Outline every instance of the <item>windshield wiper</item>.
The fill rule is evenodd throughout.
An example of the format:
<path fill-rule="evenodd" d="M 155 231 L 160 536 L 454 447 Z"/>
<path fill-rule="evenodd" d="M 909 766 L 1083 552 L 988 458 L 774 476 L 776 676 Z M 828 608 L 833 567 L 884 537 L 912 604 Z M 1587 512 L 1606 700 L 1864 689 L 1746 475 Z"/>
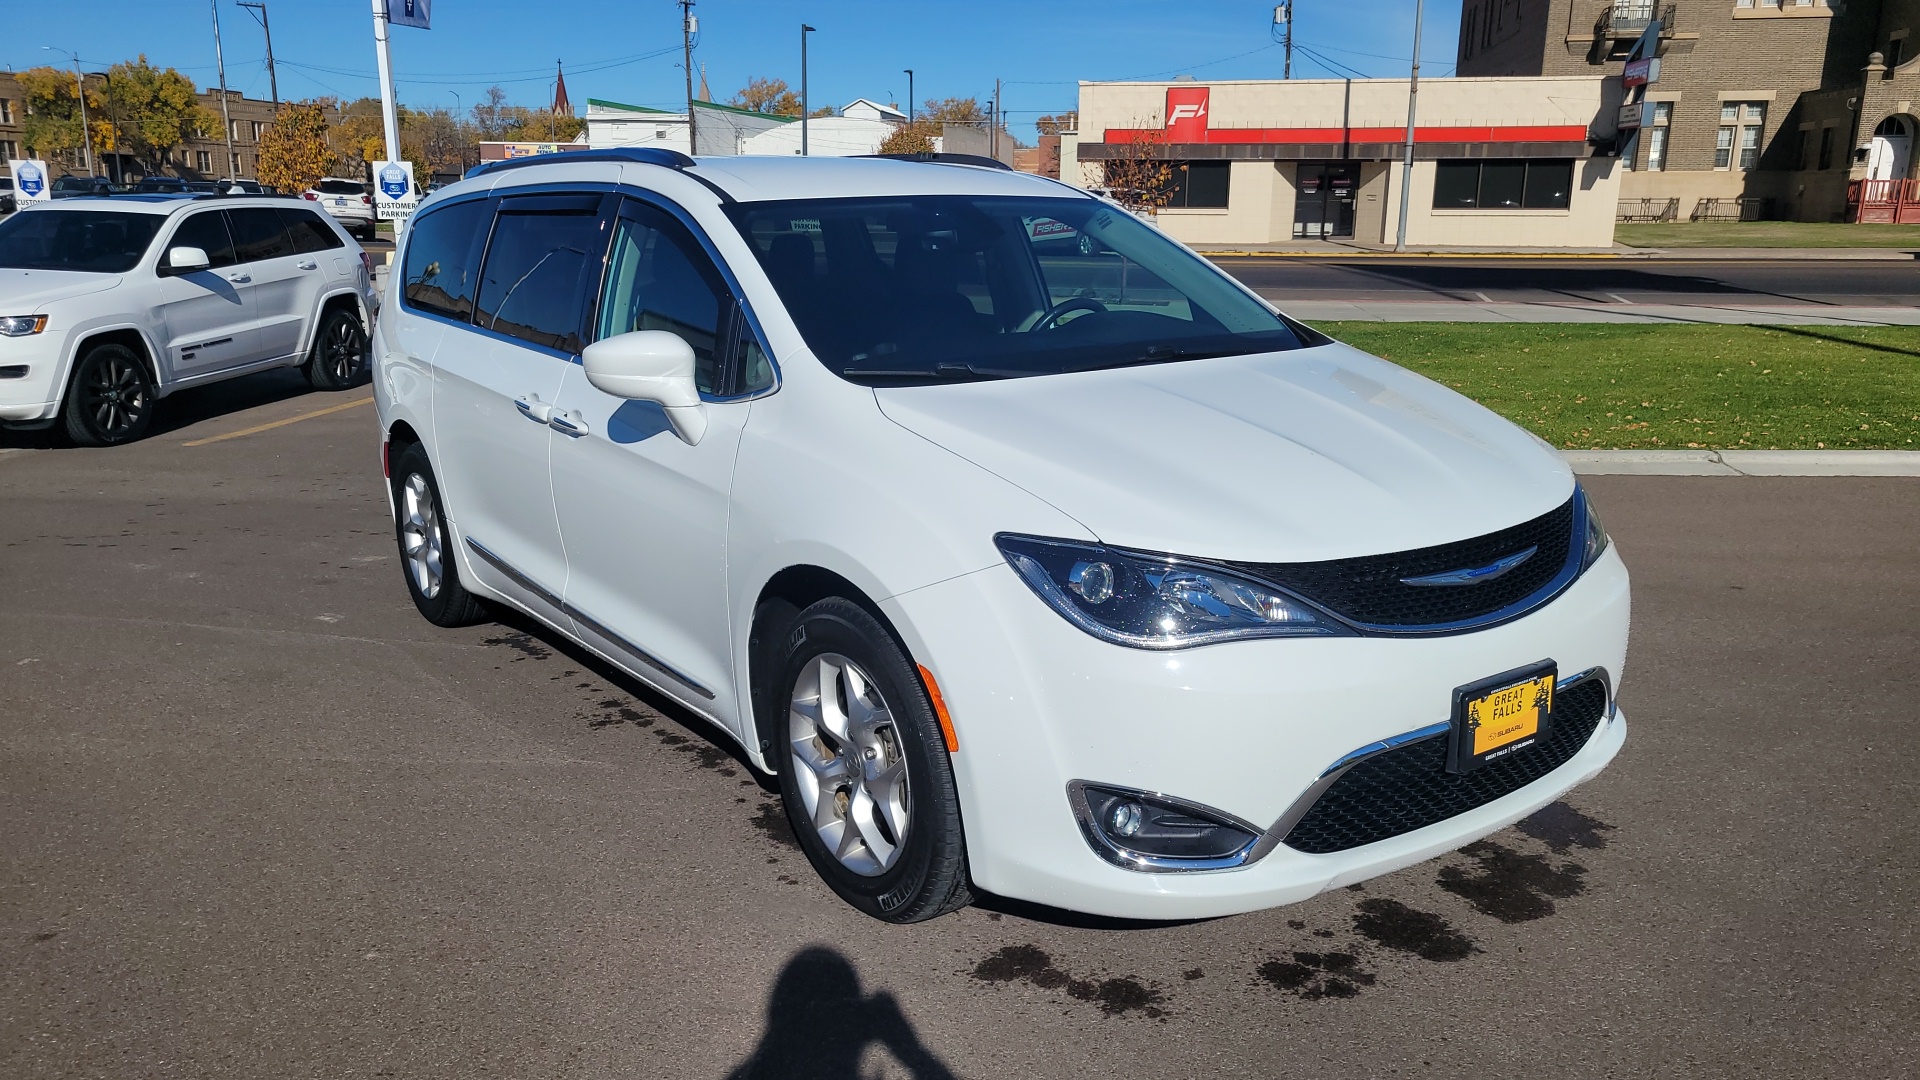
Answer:
<path fill-rule="evenodd" d="M 844 376 L 854 376 L 935 380 L 950 379 L 997 379 L 1022 377 L 1037 374 L 1037 372 L 978 367 L 970 363 L 942 362 L 929 369 L 876 369 L 846 368 L 841 370 Z"/>
<path fill-rule="evenodd" d="M 1206 359 L 1236 353 L 1214 349 L 1185 349 L 1168 345 L 1154 345 L 1148 347 L 1143 353 L 1131 358 L 1097 363 L 1063 370 L 1070 372 L 1079 372 L 1155 364 L 1177 360 Z"/>

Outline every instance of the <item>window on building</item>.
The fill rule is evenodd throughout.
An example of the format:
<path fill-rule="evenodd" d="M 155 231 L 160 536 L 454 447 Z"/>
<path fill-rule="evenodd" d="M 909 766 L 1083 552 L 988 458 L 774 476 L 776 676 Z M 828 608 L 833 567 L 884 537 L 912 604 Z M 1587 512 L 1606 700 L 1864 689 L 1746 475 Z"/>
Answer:
<path fill-rule="evenodd" d="M 1738 146 L 1738 169 L 1744 171 L 1755 167 L 1759 154 L 1766 107 L 1763 102 L 1723 102 L 1721 107 L 1720 126 L 1717 132 L 1715 166 L 1716 170 L 1728 170 L 1736 160 L 1734 147 Z"/>
<path fill-rule="evenodd" d="M 0 123 L 5 123 L 10 124 L 14 122 L 12 103 L 10 99 L 0 98 Z"/>
<path fill-rule="evenodd" d="M 1225 209 L 1228 205 L 1230 161 L 1178 161 L 1172 163 L 1172 192 L 1168 208 L 1201 209 Z"/>
<path fill-rule="evenodd" d="M 251 133 L 252 141 L 256 143 L 260 141 L 266 126 L 265 123 L 258 121 L 251 122 Z"/>
<path fill-rule="evenodd" d="M 1435 209 L 1564 209 L 1569 206 L 1573 169 L 1572 160 L 1444 161 L 1437 163 L 1433 205 Z"/>
<path fill-rule="evenodd" d="M 1647 171 L 1664 171 L 1666 159 L 1673 102 L 1655 102 L 1653 111 L 1652 125 L 1643 132 L 1647 150 Z"/>
<path fill-rule="evenodd" d="M 19 159 L 19 155 L 17 143 L 12 140 L 0 140 L 0 158 L 11 159 Z"/>
<path fill-rule="evenodd" d="M 1819 170 L 1826 170 L 1832 167 L 1834 136 L 1835 128 L 1830 126 L 1822 129 L 1819 146 L 1818 165 Z"/>
<path fill-rule="evenodd" d="M 211 152 L 207 151 L 194 151 L 195 167 L 197 171 L 203 174 L 211 171 Z"/>
<path fill-rule="evenodd" d="M 1906 40 L 1903 36 L 1889 41 L 1885 54 L 1885 63 L 1888 68 L 1897 68 L 1903 62 Z"/>

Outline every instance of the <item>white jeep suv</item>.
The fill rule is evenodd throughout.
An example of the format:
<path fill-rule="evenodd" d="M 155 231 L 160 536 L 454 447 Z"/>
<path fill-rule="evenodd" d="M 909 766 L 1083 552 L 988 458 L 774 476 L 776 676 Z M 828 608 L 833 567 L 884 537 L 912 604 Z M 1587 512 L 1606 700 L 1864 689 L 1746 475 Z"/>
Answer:
<path fill-rule="evenodd" d="M 367 331 L 377 304 L 367 255 L 336 224 L 296 198 L 131 195 L 67 200 L 26 208 L 0 224 L 0 424 L 41 427 L 56 421 L 81 445 L 107 445 L 138 439 L 150 422 L 155 400 L 185 388 L 279 366 L 303 366 L 310 383 L 321 389 L 344 389 L 365 373 Z"/>
<path fill-rule="evenodd" d="M 653 147 L 503 162 L 430 196 L 407 228 L 374 346 L 376 394 L 405 585 L 423 616 L 443 626 L 485 619 L 480 597 L 520 609 L 708 721 L 756 768 L 777 773 L 787 816 L 813 866 L 842 898 L 882 920 L 925 920 L 966 902 L 972 889 L 1109 916 L 1192 919 L 1284 904 L 1439 855 L 1528 815 L 1605 767 L 1626 735 L 1614 696 L 1627 650 L 1629 577 L 1566 464 L 1537 438 L 1447 388 L 1289 321 L 1256 295 L 1118 206 L 1051 180 L 965 164 L 831 158 L 689 158 Z"/>

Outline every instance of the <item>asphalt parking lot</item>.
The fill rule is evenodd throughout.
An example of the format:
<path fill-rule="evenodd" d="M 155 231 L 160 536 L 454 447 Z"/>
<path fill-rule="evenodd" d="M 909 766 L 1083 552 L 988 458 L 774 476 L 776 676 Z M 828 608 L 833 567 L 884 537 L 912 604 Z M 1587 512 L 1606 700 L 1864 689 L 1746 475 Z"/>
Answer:
<path fill-rule="evenodd" d="M 37 1077 L 1529 1077 L 1908 1077 L 1920 1070 L 1920 888 L 1920 709 L 1912 681 L 1920 603 L 1920 480 L 1592 477 L 1588 486 L 1636 578 L 1633 652 L 1623 689 L 1629 743 L 1611 770 L 1532 820 L 1458 854 L 1292 908 L 1187 925 L 1114 924 L 992 900 L 929 924 L 896 928 L 865 919 L 830 895 L 793 846 L 773 796 L 701 725 L 523 620 L 442 632 L 417 617 L 403 592 L 384 506 L 369 393 L 305 394 L 293 373 L 272 373 L 170 399 L 145 443 L 86 452 L 0 434 L 0 562 L 0 1076 Z"/>

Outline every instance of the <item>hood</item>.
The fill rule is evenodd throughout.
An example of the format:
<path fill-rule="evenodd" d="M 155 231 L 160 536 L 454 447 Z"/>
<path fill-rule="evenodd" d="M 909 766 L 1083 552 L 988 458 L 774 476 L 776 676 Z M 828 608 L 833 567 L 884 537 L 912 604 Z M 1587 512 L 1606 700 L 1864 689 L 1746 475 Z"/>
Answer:
<path fill-rule="evenodd" d="M 66 271 L 0 268 L 0 307 L 4 315 L 43 314 L 46 306 L 59 301 L 111 289 L 120 283 L 122 275 Z"/>
<path fill-rule="evenodd" d="M 877 389 L 878 406 L 889 419 L 1034 494 L 1080 522 L 1104 543 L 1203 558 L 1270 562 L 1319 560 L 1398 551 L 1470 538 L 1536 517 L 1563 503 L 1572 491 L 1571 471 L 1547 445 L 1482 406 L 1432 381 L 1342 344 L 1309 349 L 1001 381 Z"/>

